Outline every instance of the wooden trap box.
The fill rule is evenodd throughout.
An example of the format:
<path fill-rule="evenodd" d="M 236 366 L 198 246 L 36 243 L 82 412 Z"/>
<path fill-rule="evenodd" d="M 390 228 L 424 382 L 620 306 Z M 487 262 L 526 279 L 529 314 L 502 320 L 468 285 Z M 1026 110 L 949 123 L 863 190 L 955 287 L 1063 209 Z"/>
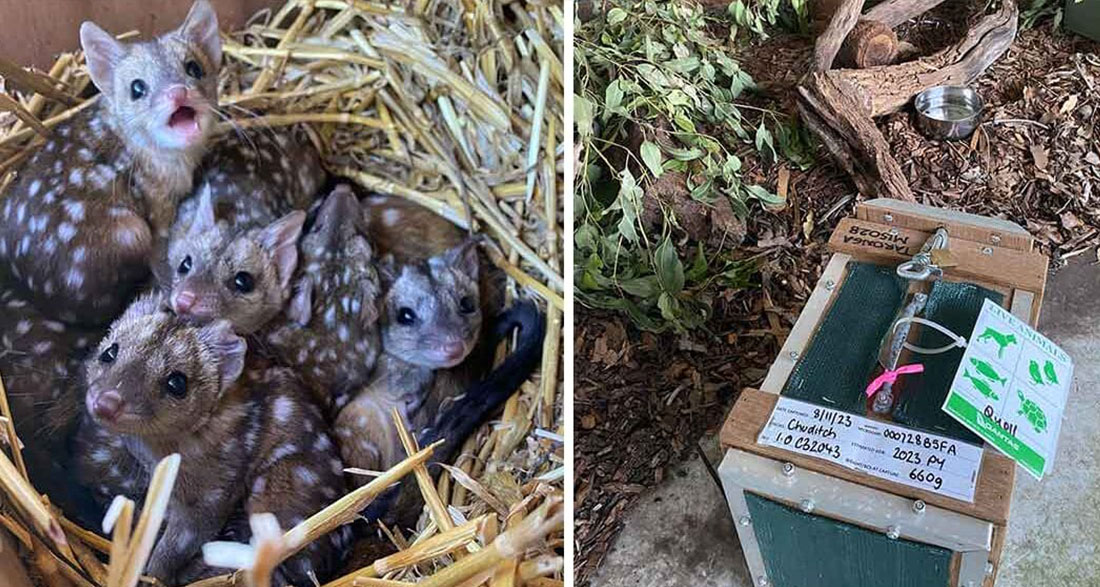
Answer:
<path fill-rule="evenodd" d="M 719 438 L 726 451 L 719 472 L 750 572 L 756 585 L 783 587 L 850 587 L 865 586 L 973 587 L 994 585 L 1005 538 L 1016 469 L 1015 462 L 981 441 L 939 409 L 951 384 L 941 385 L 946 372 L 952 377 L 963 352 L 945 354 L 940 366 L 931 365 L 918 385 L 926 387 L 907 396 L 903 389 L 891 416 L 879 417 L 867 408 L 863 389 L 874 375 L 878 347 L 905 296 L 922 288 L 936 287 L 947 294 L 934 310 L 942 321 L 954 321 L 957 334 L 969 338 L 981 301 L 990 298 L 1033 327 L 1037 322 L 1047 274 L 1047 258 L 1034 250 L 1031 235 L 1013 223 L 892 200 L 875 200 L 859 205 L 855 217 L 842 220 L 829 241 L 833 255 L 760 389 L 745 389 L 728 416 Z M 757 442 L 782 396 L 903 427 L 914 435 L 936 434 L 968 444 L 979 465 L 972 502 L 937 491 L 861 472 L 832 461 Z M 948 230 L 950 256 L 941 281 L 933 285 L 903 281 L 903 293 L 879 287 L 856 288 L 854 274 L 873 274 L 878 282 L 889 281 L 897 265 L 911 258 L 940 226 Z M 849 375 L 856 382 L 837 388 L 842 397 L 815 397 L 818 382 L 832 383 Z M 853 304 L 851 296 L 865 292 L 869 296 Z M 825 366 L 812 372 L 812 359 Z M 838 325 L 835 317 L 847 315 Z"/>

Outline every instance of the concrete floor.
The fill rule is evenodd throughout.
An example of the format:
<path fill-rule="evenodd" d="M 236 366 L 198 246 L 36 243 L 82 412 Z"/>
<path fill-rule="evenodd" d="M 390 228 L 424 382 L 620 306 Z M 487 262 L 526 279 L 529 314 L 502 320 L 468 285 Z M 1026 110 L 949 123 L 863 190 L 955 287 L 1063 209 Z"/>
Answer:
<path fill-rule="evenodd" d="M 1075 383 L 1062 426 L 1054 470 L 1040 483 L 1018 468 L 1008 535 L 997 587 L 1027 587 L 1053 585 L 1100 585 L 1100 445 L 1100 363 L 1092 359 L 1100 355 L 1100 267 L 1088 263 L 1082 254 L 1049 280 L 1039 329 L 1075 360 Z M 653 587 L 673 585 L 752 587 L 722 492 L 699 457 L 694 456 L 649 495 L 628 515 L 625 528 L 592 581 L 593 587 Z M 714 438 L 704 441 L 708 460 L 716 467 L 721 455 Z"/>

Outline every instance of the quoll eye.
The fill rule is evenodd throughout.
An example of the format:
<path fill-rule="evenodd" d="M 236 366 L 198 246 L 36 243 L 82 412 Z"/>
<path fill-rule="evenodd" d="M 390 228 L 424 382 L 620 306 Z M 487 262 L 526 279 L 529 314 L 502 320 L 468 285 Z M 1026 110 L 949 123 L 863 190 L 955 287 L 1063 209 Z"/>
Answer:
<path fill-rule="evenodd" d="M 192 59 L 185 62 L 185 73 L 189 76 L 195 79 L 202 79 L 205 73 L 201 65 L 197 61 Z"/>
<path fill-rule="evenodd" d="M 407 307 L 403 307 L 398 310 L 397 319 L 400 324 L 407 325 L 413 324 L 416 320 L 416 315 L 414 311 Z"/>
<path fill-rule="evenodd" d="M 477 310 L 477 306 L 472 296 L 465 296 L 460 299 L 459 304 L 459 308 L 462 313 L 468 314 L 472 314 Z"/>
<path fill-rule="evenodd" d="M 119 347 L 117 343 L 114 343 L 102 352 L 99 357 L 100 362 L 107 364 L 113 363 L 116 360 Z"/>
<path fill-rule="evenodd" d="M 147 92 L 147 85 L 142 79 L 134 79 L 130 85 L 131 99 L 135 101 L 144 97 Z"/>
<path fill-rule="evenodd" d="M 186 375 L 178 371 L 172 371 L 165 380 L 164 385 L 166 393 L 177 398 L 183 398 L 187 392 L 187 379 Z"/>
<path fill-rule="evenodd" d="M 254 278 L 250 273 L 241 271 L 234 275 L 233 286 L 239 293 L 249 293 L 253 291 L 254 287 Z"/>
<path fill-rule="evenodd" d="M 187 255 L 182 261 L 179 266 L 177 270 L 179 274 L 185 274 L 189 273 L 192 268 L 192 259 L 190 255 Z"/>

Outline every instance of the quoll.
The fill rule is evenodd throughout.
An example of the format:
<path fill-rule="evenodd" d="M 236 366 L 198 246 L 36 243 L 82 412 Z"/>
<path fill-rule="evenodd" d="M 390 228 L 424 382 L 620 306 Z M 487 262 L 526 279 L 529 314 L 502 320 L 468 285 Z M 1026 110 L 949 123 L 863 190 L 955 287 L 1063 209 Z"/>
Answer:
<path fill-rule="evenodd" d="M 146 571 L 168 585 L 183 584 L 220 572 L 204 566 L 197 557 L 201 546 L 227 530 L 227 522 L 255 513 L 272 512 L 286 529 L 296 525 L 343 493 L 342 465 L 318 407 L 312 404 L 293 372 L 245 357 L 247 345 L 226 320 L 200 325 L 184 322 L 165 310 L 161 296 L 151 295 L 140 298 L 117 320 L 86 365 L 86 418 L 78 434 L 78 474 L 82 481 L 96 488 L 103 500 L 118 493 L 137 497 L 145 493 L 152 468 L 164 457 L 176 452 L 181 455 L 180 470 L 167 512 L 166 527 L 152 552 Z M 343 553 L 343 533 L 337 532 L 312 544 L 280 567 L 277 583 L 312 584 L 310 574 L 327 577 Z"/>
<path fill-rule="evenodd" d="M 71 481 L 69 443 L 82 407 L 82 388 L 79 376 L 82 359 L 102 335 L 102 330 L 81 328 L 46 318 L 31 304 L 9 289 L 0 292 L 0 372 L 12 413 L 16 432 L 24 444 L 23 455 L 32 481 L 39 490 L 50 496 L 52 501 L 77 518 L 87 512 L 89 496 Z"/>
<path fill-rule="evenodd" d="M 214 198 L 210 190 L 203 190 L 193 220 L 185 231 L 172 238 L 168 245 L 167 266 L 158 271 L 158 284 L 166 292 L 170 307 L 181 318 L 199 323 L 221 318 L 229 320 L 238 334 L 250 334 L 257 331 L 282 311 L 291 293 L 291 280 L 298 263 L 298 244 L 306 214 L 301 211 L 293 211 L 265 226 L 237 227 L 215 217 Z"/>
<path fill-rule="evenodd" d="M 359 204 L 348 185 L 339 185 L 326 198 L 317 212 L 313 225 L 301 241 L 299 267 L 295 280 L 295 290 L 284 317 L 273 322 L 264 336 L 264 349 L 283 364 L 294 367 L 317 394 L 320 401 L 332 410 L 345 403 L 348 396 L 367 383 L 379 355 L 378 304 L 381 286 L 371 245 L 359 230 Z"/>
<path fill-rule="evenodd" d="M 118 315 L 149 271 L 149 264 L 160 239 L 166 237 L 180 199 L 191 193 L 193 174 L 205 150 L 217 99 L 217 77 L 222 55 L 216 15 L 207 0 L 197 0 L 179 29 L 147 42 L 123 43 L 88 21 L 79 30 L 90 77 L 101 92 L 98 103 L 55 127 L 46 143 L 20 170 L 0 209 L 0 281 L 18 284 L 22 294 L 51 317 L 72 323 L 104 324 Z"/>
<path fill-rule="evenodd" d="M 391 256 L 382 263 L 382 273 L 386 291 L 381 303 L 382 355 L 367 387 L 363 389 L 339 412 L 333 427 L 347 466 L 370 469 L 385 468 L 400 460 L 403 454 L 391 416 L 391 408 L 396 407 L 410 428 L 425 399 L 457 396 L 474 378 L 468 375 L 446 372 L 464 362 L 480 339 L 482 322 L 478 288 L 478 263 L 476 245 L 467 242 L 425 262 L 397 266 Z M 436 401 L 426 410 L 433 415 L 441 401 Z"/>

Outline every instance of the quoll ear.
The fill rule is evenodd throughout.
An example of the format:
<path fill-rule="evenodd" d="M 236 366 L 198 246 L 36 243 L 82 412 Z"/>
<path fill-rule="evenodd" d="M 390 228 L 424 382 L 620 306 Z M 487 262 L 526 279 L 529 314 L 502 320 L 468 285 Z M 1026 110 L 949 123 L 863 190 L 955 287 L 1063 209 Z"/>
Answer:
<path fill-rule="evenodd" d="M 186 40 L 200 46 L 215 68 L 220 68 L 222 60 L 222 46 L 218 30 L 219 26 L 216 13 L 208 0 L 196 0 L 183 23 L 177 30 L 177 34 Z"/>
<path fill-rule="evenodd" d="M 114 69 L 126 54 L 126 48 L 111 35 L 95 24 L 89 21 L 84 21 L 79 30 L 81 45 L 83 49 L 90 78 L 99 90 L 106 96 L 111 96 Z"/>
<path fill-rule="evenodd" d="M 478 280 L 479 268 L 477 239 L 471 238 L 461 244 L 446 251 L 443 255 L 445 262 L 475 280 Z"/>
<path fill-rule="evenodd" d="M 286 215 L 265 228 L 261 234 L 261 243 L 263 247 L 272 257 L 276 265 L 281 287 L 287 287 L 298 263 L 298 251 L 297 244 L 302 232 L 306 214 L 301 211 L 295 211 Z"/>
<path fill-rule="evenodd" d="M 385 290 L 397 280 L 399 274 L 399 269 L 393 254 L 386 254 L 383 258 L 378 261 L 377 266 L 378 274 Z"/>
<path fill-rule="evenodd" d="M 225 320 L 217 320 L 201 328 L 198 335 L 215 356 L 218 363 L 222 390 L 226 389 L 237 380 L 243 371 L 247 348 L 247 344 L 243 338 L 235 334 L 229 321 Z"/>
<path fill-rule="evenodd" d="M 188 230 L 188 234 L 193 236 L 201 233 L 213 228 L 216 223 L 216 217 L 214 207 L 212 189 L 210 183 L 204 183 L 197 197 L 199 203 L 197 208 L 191 225 Z"/>
<path fill-rule="evenodd" d="M 312 313 L 312 294 L 313 286 L 312 281 L 308 277 L 304 277 L 297 282 L 294 294 L 290 302 L 286 311 L 288 319 L 303 327 L 307 325 L 310 320 Z"/>

